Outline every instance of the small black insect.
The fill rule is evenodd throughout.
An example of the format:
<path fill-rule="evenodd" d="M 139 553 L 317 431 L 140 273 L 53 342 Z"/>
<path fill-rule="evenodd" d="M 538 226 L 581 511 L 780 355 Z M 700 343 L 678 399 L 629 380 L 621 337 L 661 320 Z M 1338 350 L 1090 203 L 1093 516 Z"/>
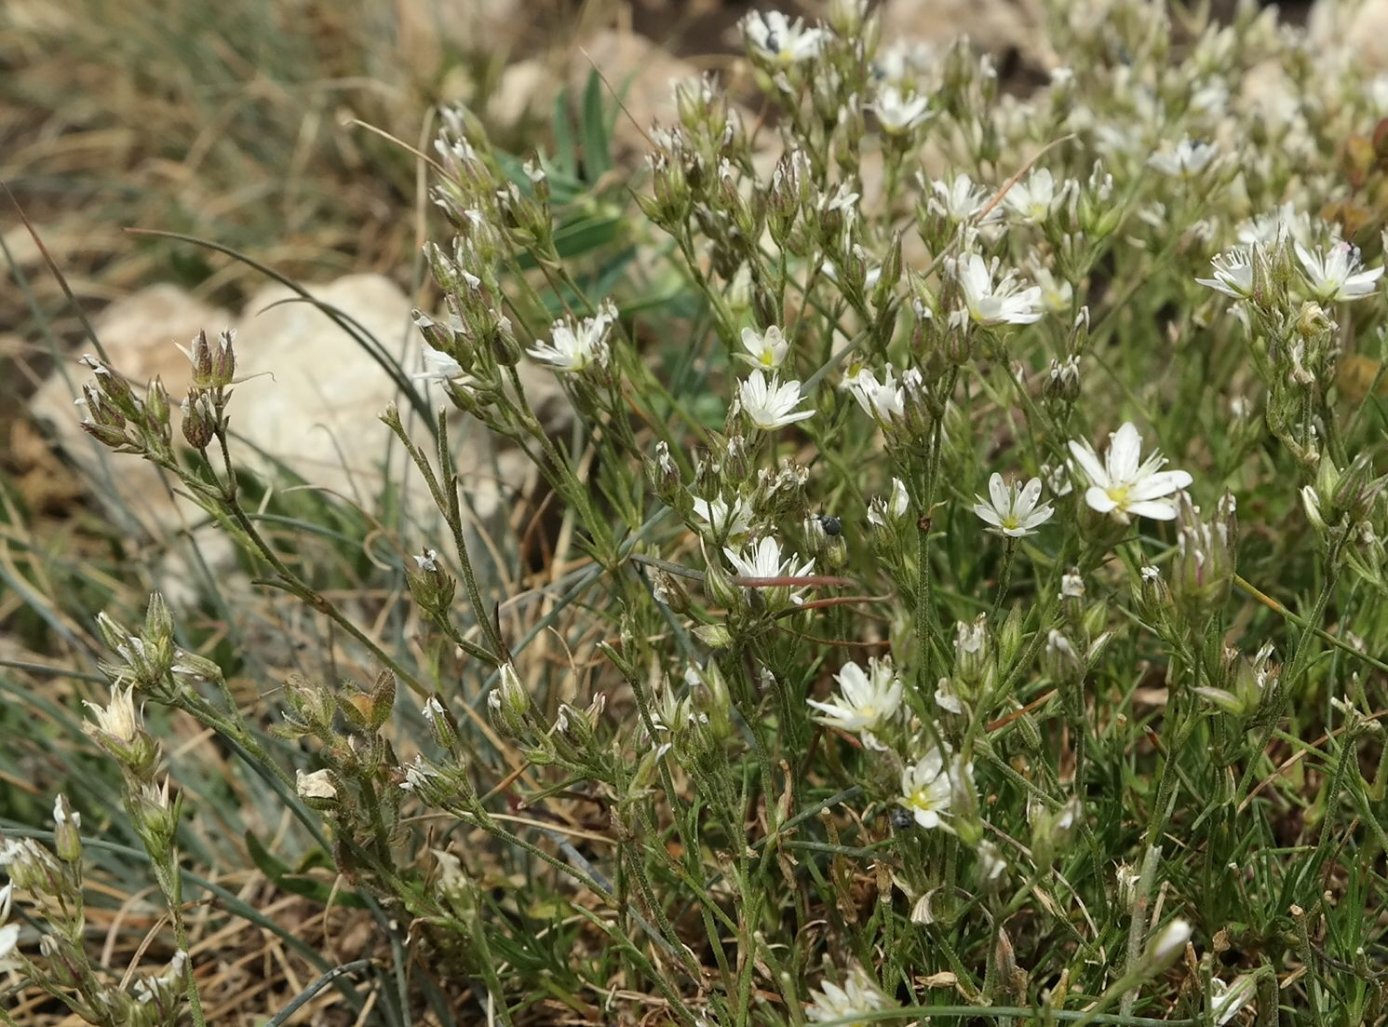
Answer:
<path fill-rule="evenodd" d="M 910 829 L 915 823 L 914 815 L 907 809 L 898 806 L 891 809 L 889 816 L 889 820 L 893 829 L 899 831 Z"/>
<path fill-rule="evenodd" d="M 819 514 L 818 519 L 821 527 L 825 534 L 830 537 L 839 537 L 842 533 L 842 522 L 840 518 L 834 515 L 828 514 Z"/>

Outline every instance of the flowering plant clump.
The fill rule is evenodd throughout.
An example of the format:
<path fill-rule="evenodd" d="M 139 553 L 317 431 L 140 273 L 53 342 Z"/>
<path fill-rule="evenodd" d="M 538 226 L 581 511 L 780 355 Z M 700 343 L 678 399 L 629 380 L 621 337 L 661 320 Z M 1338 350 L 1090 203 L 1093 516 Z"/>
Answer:
<path fill-rule="evenodd" d="M 185 789 L 145 707 L 215 734 L 260 790 L 255 864 L 287 889 L 330 906 L 339 894 L 385 939 L 335 1001 L 388 1009 L 393 1022 L 776 1024 L 974 1021 L 1146 1023 L 1384 1022 L 1384 812 L 1388 457 L 1381 406 L 1388 348 L 1381 113 L 1359 66 L 1243 2 L 1228 22 L 1142 0 L 1050 5 L 1045 85 L 1021 87 L 965 41 L 938 50 L 886 38 L 867 2 L 832 0 L 822 20 L 759 10 L 740 22 L 755 100 L 713 76 L 676 86 L 676 119 L 656 126 L 634 195 L 609 189 L 603 118 L 530 162 L 500 151 L 469 111 L 448 111 L 434 155 L 433 198 L 447 220 L 425 251 L 436 293 L 420 312 L 401 405 L 381 415 L 404 472 L 386 507 L 423 495 L 431 514 L 324 527 L 340 558 L 320 565 L 244 492 L 230 416 L 239 390 L 232 337 L 193 346 L 195 381 L 178 416 L 158 380 L 142 388 L 97 359 L 83 394 L 84 428 L 103 447 L 151 460 L 242 547 L 258 581 L 298 601 L 323 638 L 323 674 L 307 673 L 297 649 L 253 660 L 201 625 L 217 603 L 175 612 L 156 594 L 140 630 L 101 615 L 109 697 L 91 705 L 87 734 L 112 762 L 177 936 L 178 963 L 146 983 L 164 1016 L 200 1019 L 206 955 L 187 943 Z M 0 956 L 77 1010 L 125 993 L 82 975 L 76 816 L 57 849 L 9 849 Z M 457 453 L 486 442 L 507 488 L 505 516 L 484 523 Z M 381 577 L 348 602 L 331 569 L 352 561 Z M 589 232 L 596 210 L 622 222 L 618 235 Z"/>

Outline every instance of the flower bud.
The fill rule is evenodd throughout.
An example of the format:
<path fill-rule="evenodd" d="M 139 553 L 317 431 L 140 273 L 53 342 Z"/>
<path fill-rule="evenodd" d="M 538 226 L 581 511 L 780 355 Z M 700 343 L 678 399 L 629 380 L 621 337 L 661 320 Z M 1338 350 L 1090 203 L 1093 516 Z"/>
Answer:
<path fill-rule="evenodd" d="M 972 623 L 958 622 L 956 626 L 955 659 L 955 676 L 964 683 L 976 686 L 984 681 L 991 666 L 991 655 L 987 627 L 987 614 L 980 614 Z"/>
<path fill-rule="evenodd" d="M 205 449 L 214 437 L 217 420 L 216 413 L 208 393 L 191 388 L 181 406 L 182 420 L 181 428 L 185 439 L 194 449 L 201 451 Z"/>
<path fill-rule="evenodd" d="M 55 831 L 54 840 L 54 850 L 59 860 L 70 864 L 79 862 L 82 854 L 82 844 L 79 830 L 81 821 L 80 814 L 76 813 L 65 796 L 59 795 L 55 801 L 54 810 Z"/>
<path fill-rule="evenodd" d="M 428 723 L 440 747 L 451 752 L 455 750 L 459 740 L 458 728 L 455 719 L 442 702 L 440 695 L 436 693 L 425 702 L 421 712 Z"/>

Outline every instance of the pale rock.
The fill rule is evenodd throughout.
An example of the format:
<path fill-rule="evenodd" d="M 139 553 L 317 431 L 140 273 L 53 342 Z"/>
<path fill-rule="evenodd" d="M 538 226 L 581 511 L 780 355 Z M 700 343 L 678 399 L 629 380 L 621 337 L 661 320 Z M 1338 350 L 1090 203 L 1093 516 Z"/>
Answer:
<path fill-rule="evenodd" d="M 467 53 L 503 57 L 517 49 L 533 26 L 533 20 L 524 17 L 524 0 L 395 0 L 391 5 L 394 34 L 402 54 L 410 59 L 416 71 L 424 75 L 434 74 L 443 64 L 449 49 Z"/>
<path fill-rule="evenodd" d="M 1044 44 L 1044 12 L 1041 0 L 884 0 L 879 9 L 883 42 L 908 41 L 924 43 L 939 48 L 941 53 L 960 35 L 965 35 L 982 51 L 997 55 L 1015 49 L 1027 61 L 1039 67 L 1052 67 L 1056 62 L 1053 56 L 1041 49 Z"/>
<path fill-rule="evenodd" d="M 283 286 L 273 284 L 252 298 L 236 325 L 237 383 L 230 408 L 234 461 L 285 487 L 295 478 L 374 513 L 385 483 L 384 467 L 403 490 L 412 537 L 402 543 L 441 546 L 446 536 L 417 471 L 406 464 L 398 443 L 376 416 L 394 402 L 420 438 L 425 432 L 389 375 L 357 341 L 318 308 Z M 56 371 L 31 400 L 32 414 L 49 425 L 57 444 L 79 463 L 104 496 L 113 516 L 133 515 L 144 534 L 162 541 L 202 519 L 201 511 L 174 497 L 157 469 L 134 456 L 109 454 L 81 431 L 73 398 L 91 375 L 86 367 L 69 366 Z M 202 329 L 212 338 L 231 318 L 171 286 L 154 286 L 111 305 L 94 324 L 113 367 L 139 386 L 159 375 L 176 405 L 191 383 L 191 367 L 175 343 L 185 346 Z M 309 290 L 317 301 L 361 325 L 408 374 L 418 370 L 420 340 L 411 320 L 411 301 L 393 282 L 376 274 L 357 274 Z M 482 426 L 456 416 L 453 431 L 465 496 L 483 532 L 505 521 L 515 495 L 532 481 L 523 456 L 511 450 L 498 454 Z M 171 600 L 194 600 L 197 588 L 179 593 L 176 584 L 202 563 L 217 571 L 233 565 L 229 544 L 214 532 L 198 532 L 194 540 L 201 558 L 185 554 L 164 569 Z M 548 425 L 563 420 L 567 409 L 550 374 L 523 366 L 525 387 Z"/>

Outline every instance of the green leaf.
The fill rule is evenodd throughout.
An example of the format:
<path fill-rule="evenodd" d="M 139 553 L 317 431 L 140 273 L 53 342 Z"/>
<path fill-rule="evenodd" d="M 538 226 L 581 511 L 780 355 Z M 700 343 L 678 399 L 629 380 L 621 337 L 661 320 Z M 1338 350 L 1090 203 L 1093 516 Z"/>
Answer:
<path fill-rule="evenodd" d="M 326 906 L 330 903 L 341 906 L 362 909 L 368 908 L 367 902 L 356 893 L 339 888 L 335 890 L 329 882 L 297 874 L 268 851 L 251 832 L 247 831 L 243 836 L 250 856 L 258 869 L 281 890 L 316 901 Z"/>

